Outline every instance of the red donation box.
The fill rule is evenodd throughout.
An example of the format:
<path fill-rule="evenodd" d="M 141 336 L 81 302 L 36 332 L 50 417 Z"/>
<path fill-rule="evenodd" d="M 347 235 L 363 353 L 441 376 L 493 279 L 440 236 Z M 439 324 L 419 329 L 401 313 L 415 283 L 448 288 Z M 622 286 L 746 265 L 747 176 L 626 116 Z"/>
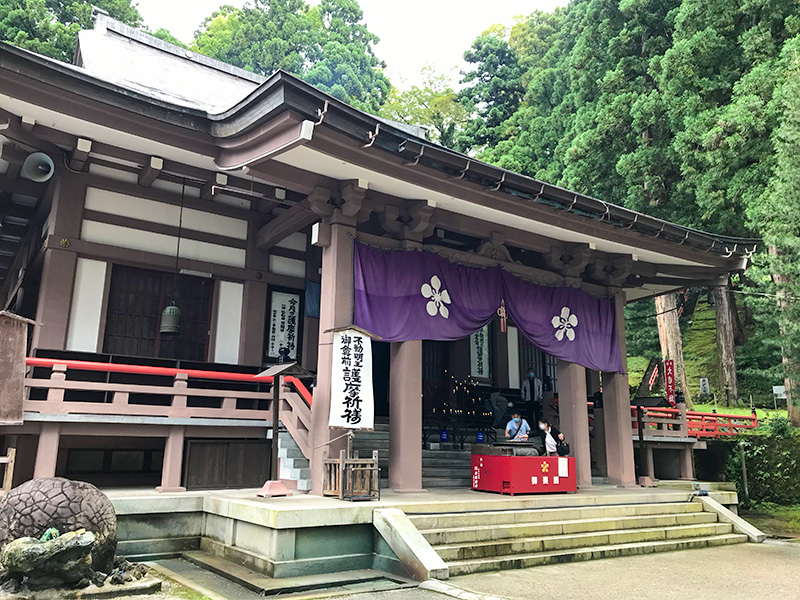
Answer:
<path fill-rule="evenodd" d="M 472 472 L 472 490 L 486 491 L 510 494 L 576 492 L 577 486 L 574 457 L 547 456 L 513 456 L 473 454 L 471 458 Z"/>

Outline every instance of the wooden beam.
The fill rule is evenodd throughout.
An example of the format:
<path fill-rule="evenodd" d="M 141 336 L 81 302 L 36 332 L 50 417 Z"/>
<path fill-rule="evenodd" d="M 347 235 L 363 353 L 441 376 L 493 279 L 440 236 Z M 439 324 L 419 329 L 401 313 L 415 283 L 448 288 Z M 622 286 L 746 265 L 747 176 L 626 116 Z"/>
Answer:
<path fill-rule="evenodd" d="M 282 213 L 261 228 L 258 232 L 256 238 L 256 247 L 262 250 L 268 250 L 290 235 L 312 224 L 321 218 L 311 210 L 307 201 L 304 201 Z"/>
<path fill-rule="evenodd" d="M 203 199 L 208 200 L 212 200 L 216 192 L 214 188 L 221 186 L 227 186 L 229 179 L 228 175 L 223 173 L 215 173 L 213 178 L 202 186 L 200 196 Z"/>
<path fill-rule="evenodd" d="M 23 164 L 28 155 L 28 153 L 16 148 L 12 143 L 0 145 L 0 158 L 10 164 L 9 165 L 5 174 L 6 179 L 13 181 L 17 179 L 21 170 Z"/>
<path fill-rule="evenodd" d="M 83 171 L 87 164 L 92 147 L 92 141 L 82 138 L 78 138 L 76 145 L 70 154 L 69 161 L 69 168 L 74 171 Z"/>
<path fill-rule="evenodd" d="M 138 184 L 145 187 L 150 187 L 160 174 L 164 166 L 164 162 L 162 158 L 151 156 L 140 172 L 138 178 Z"/>

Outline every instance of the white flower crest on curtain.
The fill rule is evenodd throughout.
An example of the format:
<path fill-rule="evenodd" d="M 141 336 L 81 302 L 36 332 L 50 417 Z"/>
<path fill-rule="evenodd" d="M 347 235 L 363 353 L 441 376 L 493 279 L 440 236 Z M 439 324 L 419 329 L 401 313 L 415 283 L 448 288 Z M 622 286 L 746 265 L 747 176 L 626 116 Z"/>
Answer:
<path fill-rule="evenodd" d="M 421 292 L 424 297 L 430 299 L 426 306 L 426 310 L 430 316 L 435 316 L 439 314 L 446 319 L 449 318 L 449 309 L 446 305 L 451 303 L 451 299 L 447 290 L 441 289 L 442 283 L 438 276 L 432 275 L 430 283 L 422 284 Z"/>
<path fill-rule="evenodd" d="M 565 335 L 570 342 L 575 340 L 575 333 L 574 329 L 578 324 L 578 320 L 577 316 L 571 313 L 570 308 L 565 306 L 561 310 L 560 315 L 554 316 L 551 321 L 554 328 L 556 328 L 555 336 L 558 341 L 562 341 Z"/>

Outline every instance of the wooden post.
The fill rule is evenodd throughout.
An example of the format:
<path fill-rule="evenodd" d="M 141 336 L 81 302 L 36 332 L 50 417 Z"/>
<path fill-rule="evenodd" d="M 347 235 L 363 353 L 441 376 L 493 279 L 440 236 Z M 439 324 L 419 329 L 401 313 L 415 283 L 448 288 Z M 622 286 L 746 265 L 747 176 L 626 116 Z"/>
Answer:
<path fill-rule="evenodd" d="M 746 462 L 745 456 L 744 447 L 740 441 L 738 445 L 742 472 L 743 484 L 743 492 L 745 500 L 745 503 L 749 505 L 750 501 L 748 480 Z"/>
<path fill-rule="evenodd" d="M 272 429 L 271 452 L 271 463 L 270 480 L 279 480 L 279 414 L 280 390 L 283 383 L 282 376 L 276 374 L 273 378 L 272 389 Z"/>
<path fill-rule="evenodd" d="M 3 481 L 3 490 L 6 494 L 12 489 L 13 483 L 13 478 L 15 462 L 17 439 L 17 435 L 10 435 L 8 438 L 8 445 L 7 456 L 0 459 L 0 463 L 5 463 L 5 469 Z"/>
<path fill-rule="evenodd" d="M 26 368 L 25 360 L 28 326 L 33 322 L 8 312 L 0 311 L 0 425 L 21 425 L 23 421 L 24 380 Z"/>

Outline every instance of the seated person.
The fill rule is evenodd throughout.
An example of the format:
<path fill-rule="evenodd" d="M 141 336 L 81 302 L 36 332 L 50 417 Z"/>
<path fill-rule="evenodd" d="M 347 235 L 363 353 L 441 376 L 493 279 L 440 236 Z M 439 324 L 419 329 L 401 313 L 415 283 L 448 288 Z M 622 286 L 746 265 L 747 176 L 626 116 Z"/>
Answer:
<path fill-rule="evenodd" d="M 522 419 L 518 410 L 515 410 L 512 414 L 512 420 L 508 422 L 505 433 L 505 437 L 514 441 L 518 441 L 523 442 L 528 441 L 528 435 L 531 429 L 526 420 Z"/>
<path fill-rule="evenodd" d="M 556 440 L 564 441 L 564 435 L 556 428 L 550 425 L 549 420 L 542 418 L 539 422 L 539 436 L 541 439 L 547 456 L 557 456 L 557 447 L 558 443 Z"/>

